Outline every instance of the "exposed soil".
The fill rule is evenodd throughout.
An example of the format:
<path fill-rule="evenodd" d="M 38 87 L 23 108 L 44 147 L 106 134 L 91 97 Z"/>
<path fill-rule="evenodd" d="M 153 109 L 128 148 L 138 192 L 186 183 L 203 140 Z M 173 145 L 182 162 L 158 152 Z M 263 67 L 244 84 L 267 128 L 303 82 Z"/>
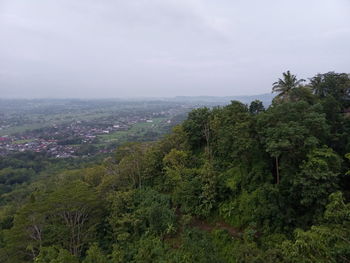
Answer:
<path fill-rule="evenodd" d="M 192 227 L 197 228 L 204 231 L 211 232 L 216 229 L 225 230 L 233 237 L 238 237 L 241 235 L 241 231 L 238 229 L 231 226 L 224 222 L 220 221 L 218 221 L 214 223 L 208 223 L 208 222 L 197 219 L 193 219 L 190 225 Z"/>

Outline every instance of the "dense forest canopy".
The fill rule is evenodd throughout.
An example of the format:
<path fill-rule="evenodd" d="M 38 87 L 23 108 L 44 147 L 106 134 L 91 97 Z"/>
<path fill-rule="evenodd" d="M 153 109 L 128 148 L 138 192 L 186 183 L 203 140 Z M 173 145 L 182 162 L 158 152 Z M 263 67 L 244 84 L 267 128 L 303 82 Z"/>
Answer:
<path fill-rule="evenodd" d="M 171 133 L 158 142 L 128 143 L 117 149 L 114 155 L 99 162 L 60 161 L 55 162 L 37 154 L 22 153 L 14 157 L 2 158 L 0 164 L 0 262 L 15 263 L 26 262 L 49 263 L 177 262 L 350 262 L 350 79 L 348 74 L 331 72 L 314 76 L 309 81 L 301 80 L 288 71 L 273 86 L 276 97 L 267 109 L 260 101 L 253 101 L 249 106 L 234 100 L 228 106 L 194 109 L 181 125 L 175 127 Z"/>

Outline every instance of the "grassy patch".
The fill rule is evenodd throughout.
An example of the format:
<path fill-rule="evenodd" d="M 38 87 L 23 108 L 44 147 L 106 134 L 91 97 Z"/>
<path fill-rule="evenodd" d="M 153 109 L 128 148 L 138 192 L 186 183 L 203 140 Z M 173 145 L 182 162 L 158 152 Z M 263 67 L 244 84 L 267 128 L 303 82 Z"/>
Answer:
<path fill-rule="evenodd" d="M 26 139 L 22 140 L 17 140 L 11 143 L 16 144 L 23 144 L 28 143 L 34 140 L 32 139 Z"/>
<path fill-rule="evenodd" d="M 127 141 L 128 137 L 133 136 L 141 136 L 147 132 L 152 131 L 158 131 L 164 120 L 167 120 L 164 118 L 155 118 L 154 117 L 153 122 L 142 122 L 134 124 L 129 130 L 125 131 L 118 131 L 110 134 L 106 134 L 100 135 L 98 137 L 103 143 L 118 142 L 122 142 Z"/>

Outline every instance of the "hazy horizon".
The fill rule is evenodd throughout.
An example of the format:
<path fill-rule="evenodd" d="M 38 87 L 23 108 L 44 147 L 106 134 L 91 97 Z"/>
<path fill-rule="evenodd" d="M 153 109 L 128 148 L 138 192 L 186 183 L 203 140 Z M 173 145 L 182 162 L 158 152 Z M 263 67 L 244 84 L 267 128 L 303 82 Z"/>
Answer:
<path fill-rule="evenodd" d="M 0 94 L 0 98 L 80 98 L 84 99 L 101 98 L 158 98 L 182 96 L 246 96 L 270 93 L 272 84 L 288 69 L 300 78 L 308 78 L 317 74 L 331 71 L 348 73 L 350 68 L 350 0 L 272 1 L 264 1 L 152 0 L 111 1 L 75 0 L 48 1 L 40 0 L 0 0 Z"/>
<path fill-rule="evenodd" d="M 259 97 L 264 96 L 273 97 L 276 95 L 270 92 L 269 93 L 265 93 L 246 95 L 229 95 L 225 96 L 207 95 L 189 95 L 161 96 L 136 96 L 112 97 L 114 96 L 108 97 L 63 97 L 65 96 L 59 97 L 4 97 L 0 97 L 0 100 L 57 100 L 111 100 L 148 100 L 157 99 L 161 100 L 163 99 L 167 100 L 170 99 L 193 98 L 215 98 L 219 99 L 230 98 L 238 98 L 243 97 L 241 98 L 248 97 L 246 98 L 255 97 Z"/>

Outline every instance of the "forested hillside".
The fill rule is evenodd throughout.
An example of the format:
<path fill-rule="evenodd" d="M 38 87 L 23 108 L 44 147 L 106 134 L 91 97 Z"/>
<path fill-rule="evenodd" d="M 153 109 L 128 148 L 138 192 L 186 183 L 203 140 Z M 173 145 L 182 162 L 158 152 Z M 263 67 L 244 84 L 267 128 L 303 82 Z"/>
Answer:
<path fill-rule="evenodd" d="M 201 108 L 191 111 L 186 121 L 173 129 L 172 133 L 155 143 L 128 143 L 117 149 L 114 155 L 101 162 L 81 165 L 73 164 L 58 167 L 40 159 L 27 161 L 2 160 L 0 175 L 0 262 L 13 263 L 29 262 L 48 263 L 190 262 L 275 262 L 350 262 L 350 82 L 349 75 L 331 72 L 317 75 L 308 81 L 299 80 L 287 71 L 272 87 L 277 96 L 266 110 L 261 101 L 254 101 L 249 106 L 235 100 L 225 107 Z"/>

